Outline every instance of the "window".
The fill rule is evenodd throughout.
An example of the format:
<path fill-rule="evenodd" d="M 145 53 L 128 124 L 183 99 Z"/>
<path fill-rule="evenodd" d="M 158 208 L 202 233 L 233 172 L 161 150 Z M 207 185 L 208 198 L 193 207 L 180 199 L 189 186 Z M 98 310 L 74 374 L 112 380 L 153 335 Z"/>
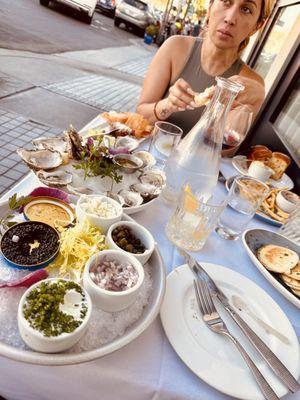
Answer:
<path fill-rule="evenodd" d="M 299 18 L 300 10 L 300 4 L 288 5 L 290 6 L 281 7 L 278 12 L 264 45 L 254 65 L 254 69 L 264 78 L 266 77 L 274 62 L 276 58 L 279 54 L 285 44 L 287 39 L 289 35 L 296 25 Z"/>

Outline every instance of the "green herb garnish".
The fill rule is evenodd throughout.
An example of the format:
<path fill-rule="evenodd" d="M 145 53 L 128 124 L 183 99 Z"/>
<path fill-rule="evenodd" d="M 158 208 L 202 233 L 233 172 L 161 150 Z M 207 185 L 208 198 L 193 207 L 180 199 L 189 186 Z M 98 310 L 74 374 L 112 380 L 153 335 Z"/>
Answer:
<path fill-rule="evenodd" d="M 17 198 L 17 194 L 15 193 L 14 195 L 9 198 L 8 203 L 10 210 L 14 211 L 19 209 L 24 206 L 31 201 L 33 197 L 29 196 L 22 196 L 19 198 Z M 0 228 L 4 228 L 2 229 L 5 230 L 10 227 L 15 225 L 18 222 L 12 220 L 15 216 L 14 214 L 10 213 L 5 216 L 6 217 L 0 218 Z"/>
<path fill-rule="evenodd" d="M 68 281 L 59 281 L 57 282 L 44 282 L 30 292 L 26 299 L 26 302 L 23 306 L 23 313 L 25 318 L 29 323 L 31 327 L 43 333 L 46 337 L 57 336 L 63 333 L 70 333 L 80 326 L 87 313 L 87 308 L 86 304 L 82 304 L 80 315 L 80 320 L 75 319 L 73 316 L 60 311 L 59 306 L 64 303 L 64 297 L 68 290 L 74 290 L 83 296 L 81 300 L 85 301 L 84 294 L 80 286 L 76 282 Z"/>
<path fill-rule="evenodd" d="M 80 163 L 72 165 L 76 169 L 82 169 L 84 172 L 84 180 L 88 177 L 99 176 L 102 178 L 108 177 L 117 183 L 121 182 L 124 177 L 117 172 L 120 170 L 120 166 L 114 163 L 112 159 L 108 149 L 100 145 L 98 146 L 94 144 L 89 145 L 88 150 L 80 153 Z"/>

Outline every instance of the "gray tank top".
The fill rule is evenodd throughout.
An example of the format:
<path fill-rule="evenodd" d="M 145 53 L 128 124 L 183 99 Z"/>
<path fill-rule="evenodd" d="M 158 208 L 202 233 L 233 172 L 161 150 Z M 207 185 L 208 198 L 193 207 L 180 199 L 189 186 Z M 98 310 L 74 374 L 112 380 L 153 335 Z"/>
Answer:
<path fill-rule="evenodd" d="M 200 59 L 202 42 L 202 38 L 197 38 L 191 52 L 183 69 L 177 78 L 177 79 L 182 78 L 191 86 L 194 91 L 199 93 L 204 91 L 206 88 L 216 84 L 215 77 L 208 75 L 202 68 L 200 64 Z M 183 131 L 183 136 L 185 136 L 198 121 L 203 113 L 205 107 L 200 107 L 194 110 L 186 110 L 186 111 L 174 113 L 166 120 L 180 127 Z M 242 60 L 238 58 L 222 75 L 223 77 L 228 78 L 234 75 L 238 75 L 244 64 Z M 168 97 L 170 85 L 169 85 L 164 96 L 164 98 Z"/>

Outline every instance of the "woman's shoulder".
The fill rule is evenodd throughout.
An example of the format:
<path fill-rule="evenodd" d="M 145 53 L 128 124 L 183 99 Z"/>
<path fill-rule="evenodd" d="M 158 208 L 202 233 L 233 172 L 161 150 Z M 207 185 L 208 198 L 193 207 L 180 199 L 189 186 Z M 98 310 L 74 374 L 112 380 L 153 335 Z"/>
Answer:
<path fill-rule="evenodd" d="M 169 49 L 171 51 L 176 51 L 174 52 L 180 51 L 182 55 L 184 51 L 189 52 L 196 40 L 196 38 L 191 36 L 178 35 L 174 35 L 170 37 L 164 42 L 164 47 Z"/>
<path fill-rule="evenodd" d="M 254 70 L 244 63 L 242 68 L 240 72 L 240 75 L 245 77 L 256 81 L 262 85 L 264 86 L 264 81 L 262 77 L 256 72 Z"/>

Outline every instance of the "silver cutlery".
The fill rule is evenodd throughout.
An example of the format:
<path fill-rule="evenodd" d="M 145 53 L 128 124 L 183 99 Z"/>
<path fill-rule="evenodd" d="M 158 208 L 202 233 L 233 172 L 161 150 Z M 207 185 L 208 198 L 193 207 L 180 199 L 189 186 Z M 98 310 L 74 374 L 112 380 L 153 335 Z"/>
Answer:
<path fill-rule="evenodd" d="M 257 316 L 248 306 L 244 300 L 241 297 L 234 295 L 231 298 L 232 303 L 234 307 L 244 312 L 249 316 L 267 332 L 267 333 L 276 337 L 284 343 L 286 344 L 290 344 L 290 340 L 284 335 L 282 334 L 270 325 Z"/>
<path fill-rule="evenodd" d="M 215 307 L 212 299 L 209 292 L 208 286 L 204 280 L 196 279 L 198 280 L 194 280 L 194 284 L 197 302 L 202 315 L 203 320 L 210 330 L 216 333 L 221 334 L 229 338 L 234 344 L 242 356 L 247 365 L 251 371 L 254 377 L 264 396 L 268 400 L 279 400 L 279 398 L 256 366 L 248 354 L 239 342 L 229 331 L 224 321 L 222 320 Z"/>
<path fill-rule="evenodd" d="M 231 306 L 226 296 L 216 285 L 204 268 L 192 257 L 184 251 L 180 250 L 180 252 L 186 260 L 189 266 L 197 279 L 204 279 L 208 285 L 211 295 L 218 298 L 218 299 L 229 314 L 245 335 L 267 363 L 273 371 L 289 389 L 290 391 L 294 393 L 300 389 L 300 385 L 293 376 L 278 358 L 259 337 Z"/>

